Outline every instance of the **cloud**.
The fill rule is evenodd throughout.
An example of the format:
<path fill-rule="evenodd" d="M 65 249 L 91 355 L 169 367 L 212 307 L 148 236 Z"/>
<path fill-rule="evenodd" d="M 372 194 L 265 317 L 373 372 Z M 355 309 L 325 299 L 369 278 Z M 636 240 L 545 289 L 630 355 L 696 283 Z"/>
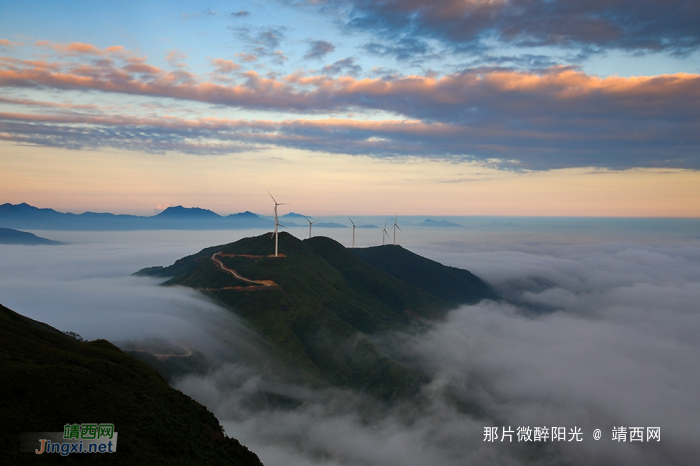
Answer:
<path fill-rule="evenodd" d="M 285 39 L 287 27 L 282 26 L 278 27 L 271 26 L 267 27 L 252 29 L 248 27 L 229 27 L 243 42 L 247 43 L 249 52 L 235 54 L 243 57 L 241 61 L 253 61 L 262 58 L 270 58 L 271 62 L 277 65 L 281 65 L 289 59 L 286 56 L 279 48 L 281 42 Z"/>
<path fill-rule="evenodd" d="M 179 68 L 185 68 L 187 65 L 183 62 L 187 57 L 186 53 L 175 50 L 169 50 L 165 58 L 166 60 L 171 66 Z"/>
<path fill-rule="evenodd" d="M 367 43 L 362 48 L 371 55 L 384 56 L 392 56 L 398 60 L 412 60 L 422 61 L 430 57 L 431 49 L 426 42 L 415 38 L 401 38 L 387 45 L 375 42 Z"/>
<path fill-rule="evenodd" d="M 68 244 L 55 251 L 2 247 L 0 253 L 4 266 L 0 268 L 2 304 L 30 317 L 50 324 L 61 330 L 74 331 L 88 339 L 106 338 L 112 341 L 147 338 L 161 338 L 196 346 L 210 355 L 225 358 L 232 353 L 224 342 L 234 336 L 216 330 L 217 327 L 246 332 L 236 317 L 192 290 L 157 287 L 158 281 L 131 277 L 134 271 L 152 264 L 170 261 L 192 252 L 194 248 L 229 241 L 217 232 L 202 233 L 209 238 L 200 239 L 187 234 L 162 236 L 133 232 L 129 233 L 101 232 L 80 233 L 53 232 L 47 236 L 64 238 Z M 8 264 L 13 264 L 16 273 L 12 274 Z"/>
<path fill-rule="evenodd" d="M 218 59 L 211 59 L 210 62 L 214 66 L 217 73 L 225 74 L 229 74 L 234 72 L 240 69 L 240 65 L 230 60 Z"/>
<path fill-rule="evenodd" d="M 304 56 L 304 59 L 323 59 L 326 55 L 335 51 L 335 47 L 332 43 L 322 40 L 315 40 L 310 42 L 309 47 L 307 52 Z"/>
<path fill-rule="evenodd" d="M 408 2 L 397 0 L 378 2 L 363 0 L 329 0 L 321 3 L 320 11 L 343 12 L 346 28 L 369 31 L 388 39 L 397 36 L 440 40 L 443 44 L 458 49 L 481 48 L 494 38 L 503 44 L 528 47 L 551 46 L 569 48 L 617 49 L 631 51 L 662 51 L 673 54 L 683 55 L 697 49 L 700 44 L 700 34 L 695 26 L 700 19 L 700 10 L 694 2 L 685 0 L 666 2 L 653 1 L 642 3 L 625 0 L 613 0 L 605 2 L 592 2 L 585 0 L 562 0 L 540 1 L 516 0 L 448 0 L 437 2 L 418 0 Z M 318 2 L 303 2 L 314 5 Z"/>
<path fill-rule="evenodd" d="M 278 48 L 281 42 L 286 37 L 286 28 L 282 26 L 280 27 L 269 26 L 261 28 L 253 29 L 246 27 L 230 27 L 237 34 L 239 38 L 255 48 L 267 51 L 271 51 Z"/>
<path fill-rule="evenodd" d="M 158 280 L 128 276 L 133 270 L 156 264 L 166 264 L 209 245 L 232 241 L 231 232 L 49 232 L 44 235 L 70 244 L 59 247 L 0 246 L 0 291 L 4 304 L 23 314 L 92 339 L 130 340 L 142 338 L 165 338 L 191 349 L 198 349 L 221 362 L 207 375 L 181 378 L 175 386 L 206 405 L 220 419 L 227 432 L 255 451 L 266 465 L 342 465 L 353 464 L 400 465 L 528 464 L 621 465 L 691 464 L 700 452 L 694 431 L 700 403 L 695 393 L 700 379 L 700 307 L 700 246 L 696 240 L 676 238 L 673 220 L 660 221 L 658 229 L 613 220 L 614 236 L 595 219 L 576 222 L 574 233 L 559 233 L 564 226 L 535 220 L 527 223 L 527 234 L 474 230 L 467 243 L 461 233 L 435 232 L 413 241 L 412 250 L 449 264 L 470 269 L 504 291 L 508 300 L 500 303 L 486 302 L 453 310 L 446 320 L 421 333 L 389 333 L 373 337 L 387 352 L 433 377 L 420 399 L 387 406 L 361 394 L 345 390 L 313 388 L 290 380 L 282 371 L 265 369 L 273 360 L 267 348 L 232 312 L 222 309 L 191 289 L 157 287 Z M 533 445 L 484 442 L 484 426 L 509 426 L 581 427 L 584 441 Z M 611 442 L 611 426 L 661 426 L 660 443 Z M 263 391 L 300 401 L 296 408 L 264 403 Z M 603 439 L 595 443 L 590 434 L 595 427 L 603 430 Z"/>
<path fill-rule="evenodd" d="M 321 70 L 322 73 L 329 75 L 335 75 L 344 74 L 350 76 L 357 77 L 362 70 L 362 67 L 355 63 L 355 59 L 351 57 L 347 57 L 349 58 L 342 59 L 335 62 L 333 64 L 324 66 Z"/>
<path fill-rule="evenodd" d="M 101 49 L 91 44 L 78 42 L 73 42 L 68 44 L 54 43 L 50 43 L 47 41 L 37 41 L 34 45 L 42 47 L 49 47 L 60 54 L 69 56 L 92 55 L 98 56 L 111 55 L 122 55 L 125 51 L 124 46 L 110 46 L 104 49 Z"/>
<path fill-rule="evenodd" d="M 93 104 L 82 104 L 60 103 L 41 101 L 26 99 L 17 99 L 0 97 L 0 103 L 4 103 L 25 106 L 32 106 L 52 108 L 65 109 L 92 110 L 100 110 L 100 106 Z"/>
<path fill-rule="evenodd" d="M 236 17 L 245 17 L 250 15 L 250 12 L 246 10 L 239 10 L 239 11 L 231 13 L 231 16 Z"/>
<path fill-rule="evenodd" d="M 700 76 L 693 74 L 599 78 L 570 67 L 555 67 L 528 72 L 499 67 L 468 68 L 446 75 L 390 75 L 371 79 L 354 77 L 360 70 L 351 57 L 322 68 L 322 74 L 304 73 L 260 75 L 253 70 L 210 82 L 184 70 L 166 71 L 148 64 L 145 59 L 119 49 L 112 58 L 99 60 L 63 59 L 52 62 L 0 57 L 0 87 L 35 88 L 113 93 L 201 102 L 241 108 L 292 112 L 314 116 L 339 112 L 385 112 L 408 122 L 420 122 L 425 131 L 408 134 L 403 132 L 383 133 L 381 124 L 374 135 L 358 130 L 363 124 L 319 125 L 301 138 L 278 137 L 277 144 L 326 151 L 326 142 L 342 135 L 348 143 L 345 153 L 361 153 L 378 156 L 407 156 L 468 158 L 520 169 L 543 169 L 588 166 L 615 168 L 644 167 L 699 168 Z M 280 50 L 262 51 L 279 64 L 288 59 Z M 240 52 L 239 62 L 256 61 L 259 56 Z M 235 64 L 214 59 L 213 63 L 232 69 Z M 309 124 L 295 125 L 296 137 Z M 14 118 L 5 114 L 5 122 Z"/>
<path fill-rule="evenodd" d="M 237 53 L 236 55 L 241 61 L 248 62 L 257 61 L 258 57 L 252 54 L 244 53 Z"/>
<path fill-rule="evenodd" d="M 269 54 L 272 58 L 273 63 L 280 65 L 281 65 L 286 61 L 288 61 L 288 57 L 280 50 L 277 50 Z"/>
<path fill-rule="evenodd" d="M 4 47 L 9 48 L 11 49 L 15 47 L 24 45 L 23 43 L 19 42 L 11 41 L 7 39 L 0 39 L 0 47 Z"/>

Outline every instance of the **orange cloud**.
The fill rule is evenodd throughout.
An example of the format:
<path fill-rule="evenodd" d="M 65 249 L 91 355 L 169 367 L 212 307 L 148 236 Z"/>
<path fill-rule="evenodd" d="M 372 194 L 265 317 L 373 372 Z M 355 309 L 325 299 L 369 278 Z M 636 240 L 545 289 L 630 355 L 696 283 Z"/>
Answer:
<path fill-rule="evenodd" d="M 101 49 L 91 44 L 79 42 L 73 42 L 68 44 L 54 43 L 53 44 L 45 40 L 37 41 L 33 44 L 40 47 L 49 47 L 58 52 L 65 55 L 91 55 L 100 56 L 110 54 L 124 54 L 125 50 L 123 46 L 110 46 L 104 49 Z"/>
<path fill-rule="evenodd" d="M 470 70 L 440 77 L 414 75 L 392 79 L 360 79 L 348 76 L 334 77 L 296 73 L 280 77 L 263 77 L 251 70 L 241 75 L 245 82 L 224 85 L 200 80 L 198 76 L 182 71 L 166 72 L 145 62 L 143 58 L 131 57 L 120 67 L 111 63 L 84 65 L 64 64 L 61 70 L 42 62 L 0 59 L 0 85 L 42 86 L 63 88 L 67 87 L 135 94 L 153 95 L 239 106 L 267 106 L 271 108 L 329 110 L 358 106 L 402 113 L 410 117 L 428 117 L 431 110 L 442 111 L 448 119 L 453 112 L 463 112 L 464 106 L 505 109 L 510 113 L 531 112 L 540 108 L 550 111 L 555 107 L 577 101 L 584 104 L 586 112 L 594 112 L 593 103 L 600 104 L 602 110 L 642 110 L 654 113 L 667 113 L 697 104 L 700 97 L 700 75 L 678 73 L 673 75 L 600 78 L 567 68 L 553 68 L 543 73 L 495 70 L 491 71 Z M 105 53 L 91 44 L 72 43 L 67 45 L 56 44 L 50 45 L 65 52 L 90 54 Z M 238 69 L 239 65 L 231 61 L 216 59 L 211 62 L 221 72 L 230 72 Z M 168 56 L 171 61 L 183 58 L 181 52 L 171 51 Z M 244 61 L 256 58 L 247 54 L 238 54 Z M 144 80 L 129 73 L 139 73 L 148 75 Z"/>
<path fill-rule="evenodd" d="M 238 64 L 230 60 L 218 59 L 211 59 L 210 62 L 215 67 L 216 71 L 220 73 L 225 74 L 231 73 L 240 69 L 241 65 Z"/>
<path fill-rule="evenodd" d="M 20 46 L 24 45 L 23 43 L 19 42 L 12 41 L 5 39 L 0 39 L 0 46 L 11 48 L 13 48 L 16 46 Z"/>
<path fill-rule="evenodd" d="M 674 166 L 700 168 L 700 75 L 681 73 L 671 75 L 599 78 L 567 67 L 555 67 L 540 73 L 495 69 L 470 69 L 443 76 L 429 75 L 374 79 L 296 72 L 285 76 L 263 75 L 251 70 L 233 75 L 222 84 L 182 70 L 166 71 L 148 64 L 145 60 L 119 48 L 117 57 L 83 63 L 64 60 L 54 63 L 0 57 L 0 86 L 86 90 L 196 101 L 249 109 L 280 110 L 312 115 L 361 110 L 380 111 L 399 116 L 391 125 L 385 120 L 377 126 L 364 121 L 307 120 L 303 118 L 279 123 L 256 121 L 265 130 L 258 135 L 225 132 L 247 125 L 241 122 L 198 121 L 197 128 L 220 131 L 216 137 L 251 141 L 350 153 L 421 154 L 432 157 L 461 156 L 502 160 L 515 167 L 618 166 Z M 229 60 L 213 59 L 211 63 L 220 72 L 238 71 L 239 65 Z M 74 43 L 62 50 L 78 50 L 88 55 L 99 49 L 88 44 Z M 347 142 L 332 149 L 329 142 L 336 136 Z M 157 122 L 136 122 L 131 124 L 161 127 Z M 88 124 L 122 124 L 103 121 Z"/>
<path fill-rule="evenodd" d="M 187 58 L 187 54 L 176 50 L 170 50 L 167 54 L 165 58 L 171 66 L 182 68 L 186 67 L 186 64 L 181 61 Z"/>
<path fill-rule="evenodd" d="M 240 57 L 241 62 L 242 61 L 247 62 L 257 61 L 258 57 L 252 54 L 246 53 L 237 53 L 236 56 Z"/>
<path fill-rule="evenodd" d="M 99 106 L 92 104 L 82 104 L 60 103 L 40 101 L 25 99 L 16 99 L 0 97 L 0 103 L 4 103 L 27 106 L 32 106 L 54 108 L 67 109 L 96 110 L 100 108 Z"/>

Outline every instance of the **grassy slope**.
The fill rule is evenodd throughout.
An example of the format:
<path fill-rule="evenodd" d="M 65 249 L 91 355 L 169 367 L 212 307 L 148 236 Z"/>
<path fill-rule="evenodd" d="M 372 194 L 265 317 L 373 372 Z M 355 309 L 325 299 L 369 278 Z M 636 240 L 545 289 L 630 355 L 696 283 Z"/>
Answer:
<path fill-rule="evenodd" d="M 467 270 L 446 266 L 411 252 L 398 245 L 387 245 L 372 247 L 351 249 L 351 252 L 364 261 L 407 283 L 439 297 L 462 304 L 473 304 L 478 302 L 482 299 L 498 299 L 495 291 L 486 283 L 478 277 Z"/>
<path fill-rule="evenodd" d="M 286 233 L 281 233 L 280 250 L 286 257 L 269 257 L 274 251 L 274 242 L 269 235 L 243 239 L 231 244 L 206 249 L 197 254 L 179 260 L 171 267 L 145 269 L 140 273 L 161 276 L 174 276 L 165 285 L 181 285 L 204 289 L 251 322 L 276 346 L 292 357 L 306 373 L 320 378 L 330 384 L 367 390 L 383 398 L 393 398 L 413 390 L 423 378 L 382 355 L 363 335 L 388 330 L 404 329 L 413 322 L 440 318 L 459 302 L 437 297 L 402 281 L 356 257 L 352 252 L 329 238 L 317 237 L 302 241 Z M 228 286 L 243 286 L 247 284 L 216 267 L 210 258 L 217 251 L 227 254 L 262 255 L 258 258 L 238 257 L 222 257 L 223 264 L 245 277 L 257 280 L 272 280 L 280 286 L 260 291 L 211 290 Z"/>
<path fill-rule="evenodd" d="M 62 432 L 65 424 L 93 422 L 113 423 L 119 435 L 117 452 L 113 454 L 71 455 L 71 462 L 108 464 L 191 465 L 260 465 L 258 457 L 234 439 L 225 437 L 217 420 L 211 412 L 187 396 L 169 386 L 159 374 L 145 364 L 127 355 L 105 340 L 79 342 L 46 325 L 24 317 L 0 305 L 0 412 L 0 448 L 4 464 L 33 464 L 41 459 L 42 464 L 64 463 L 68 460 L 58 455 L 36 455 L 18 452 L 20 432 Z"/>

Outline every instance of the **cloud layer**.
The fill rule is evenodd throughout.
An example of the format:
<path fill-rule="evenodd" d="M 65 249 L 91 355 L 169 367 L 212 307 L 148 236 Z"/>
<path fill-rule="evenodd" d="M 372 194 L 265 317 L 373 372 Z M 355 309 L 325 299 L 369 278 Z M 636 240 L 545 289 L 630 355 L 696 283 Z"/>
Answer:
<path fill-rule="evenodd" d="M 319 2 L 304 2 L 314 5 L 322 5 L 322 10 L 345 11 L 345 26 L 350 29 L 368 30 L 386 37 L 419 37 L 439 40 L 455 49 L 481 50 L 491 40 L 495 39 L 506 44 L 518 46 L 552 46 L 570 48 L 618 49 L 637 51 L 662 51 L 682 55 L 695 50 L 700 46 L 700 35 L 696 26 L 700 18 L 700 8 L 692 0 L 654 1 L 613 0 L 602 2 L 583 0 L 445 0 L 438 2 L 422 0 L 392 0 L 377 2 L 370 0 L 326 0 Z"/>
<path fill-rule="evenodd" d="M 639 227 L 618 220 L 617 234 L 598 233 L 593 219 L 582 224 L 591 234 L 561 233 L 562 228 L 542 223 L 538 233 L 504 233 L 502 229 L 472 234 L 466 243 L 463 232 L 437 231 L 428 234 L 406 225 L 404 235 L 420 253 L 469 269 L 488 280 L 508 298 L 504 303 L 487 302 L 454 310 L 445 321 L 422 334 L 393 333 L 375 336 L 375 341 L 398 359 L 431 375 L 433 382 L 425 388 L 423 401 L 386 406 L 357 393 L 339 390 L 320 390 L 289 383 L 242 355 L 265 357 L 251 332 L 228 312 L 187 290 L 158 288 L 152 280 L 127 276 L 141 266 L 170 262 L 201 247 L 228 241 L 227 232 L 193 232 L 49 233 L 43 235 L 72 243 L 64 247 L 0 247 L 0 293 L 5 304 L 20 312 L 90 338 L 170 338 L 227 362 L 207 376 L 181 379 L 176 386 L 207 405 L 221 419 L 228 432 L 255 450 L 268 465 L 325 465 L 522 464 L 627 465 L 690 464 L 699 453 L 694 431 L 700 404 L 695 393 L 700 380 L 700 245 L 696 239 L 670 234 L 668 228 L 640 235 Z M 584 433 L 582 443 L 548 443 L 536 449 L 527 444 L 483 442 L 484 426 L 510 426 L 580 427 Z M 660 443 L 611 442 L 612 426 L 660 426 Z M 253 403 L 265 391 L 301 401 L 299 407 Z M 597 442 L 590 436 L 594 427 L 603 430 L 603 438 Z"/>
<path fill-rule="evenodd" d="M 261 74 L 241 66 L 258 56 L 247 54 L 236 61 L 212 58 L 210 63 L 214 70 L 209 80 L 188 71 L 181 52 L 171 51 L 166 58 L 175 69 L 168 71 L 148 63 L 146 59 L 118 46 L 102 49 L 83 43 L 58 44 L 37 43 L 39 47 L 56 51 L 55 59 L 32 60 L 0 57 L 0 86 L 12 90 L 45 90 L 100 93 L 106 98 L 122 94 L 144 99 L 160 99 L 166 106 L 163 114 L 147 118 L 132 109 L 107 110 L 83 114 L 68 110 L 69 103 L 46 102 L 54 113 L 3 112 L 0 116 L 0 138 L 11 141 L 66 147 L 109 147 L 161 151 L 171 150 L 201 154 L 253 150 L 256 144 L 379 156 L 412 156 L 474 159 L 509 167 L 540 169 L 587 166 L 620 168 L 639 167 L 700 168 L 700 77 L 691 73 L 645 77 L 595 77 L 569 67 L 553 67 L 537 72 L 497 68 L 469 68 L 447 75 L 397 75 L 374 78 L 357 78 L 361 69 L 350 57 L 326 66 L 316 73 L 302 70 L 287 75 Z M 225 108 L 296 114 L 300 117 L 278 121 L 201 118 L 185 121 L 166 114 L 170 101 L 207 104 Z M 274 54 L 282 31 L 271 29 L 255 32 L 243 31 L 255 45 L 255 54 Z M 309 56 L 322 57 L 334 47 L 329 42 L 317 41 L 310 45 Z M 379 112 L 392 118 L 331 119 L 326 116 L 349 112 L 370 116 Z M 36 109 L 42 105 L 25 98 L 4 98 L 4 102 Z"/>

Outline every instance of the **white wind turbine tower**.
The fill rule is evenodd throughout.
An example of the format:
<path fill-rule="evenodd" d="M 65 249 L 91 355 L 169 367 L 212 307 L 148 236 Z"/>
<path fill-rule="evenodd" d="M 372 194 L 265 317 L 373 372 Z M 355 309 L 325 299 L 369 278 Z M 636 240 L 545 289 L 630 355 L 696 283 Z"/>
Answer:
<path fill-rule="evenodd" d="M 309 238 L 311 238 L 311 233 L 312 225 L 320 220 L 320 219 L 315 220 L 317 221 L 311 222 L 305 215 L 304 217 L 309 223 Z"/>
<path fill-rule="evenodd" d="M 278 257 L 278 228 L 280 225 L 278 221 L 278 217 L 277 210 L 278 205 L 286 205 L 286 203 L 277 203 L 277 202 L 272 195 L 268 191 L 268 193 L 272 199 L 275 204 L 274 208 L 275 230 L 274 228 L 275 244 L 275 257 Z"/>
<path fill-rule="evenodd" d="M 355 230 L 356 226 L 350 217 L 348 217 L 351 222 L 353 226 L 352 235 L 352 248 L 355 248 Z"/>
<path fill-rule="evenodd" d="M 395 221 L 393 227 L 393 244 L 396 245 L 396 231 L 397 227 L 400 231 L 402 231 L 398 225 L 397 222 L 397 214 L 395 217 Z"/>
<path fill-rule="evenodd" d="M 387 237 L 389 236 L 387 231 L 386 228 L 386 219 L 385 221 L 385 226 L 383 230 L 382 239 L 382 245 L 385 245 L 385 236 Z"/>

